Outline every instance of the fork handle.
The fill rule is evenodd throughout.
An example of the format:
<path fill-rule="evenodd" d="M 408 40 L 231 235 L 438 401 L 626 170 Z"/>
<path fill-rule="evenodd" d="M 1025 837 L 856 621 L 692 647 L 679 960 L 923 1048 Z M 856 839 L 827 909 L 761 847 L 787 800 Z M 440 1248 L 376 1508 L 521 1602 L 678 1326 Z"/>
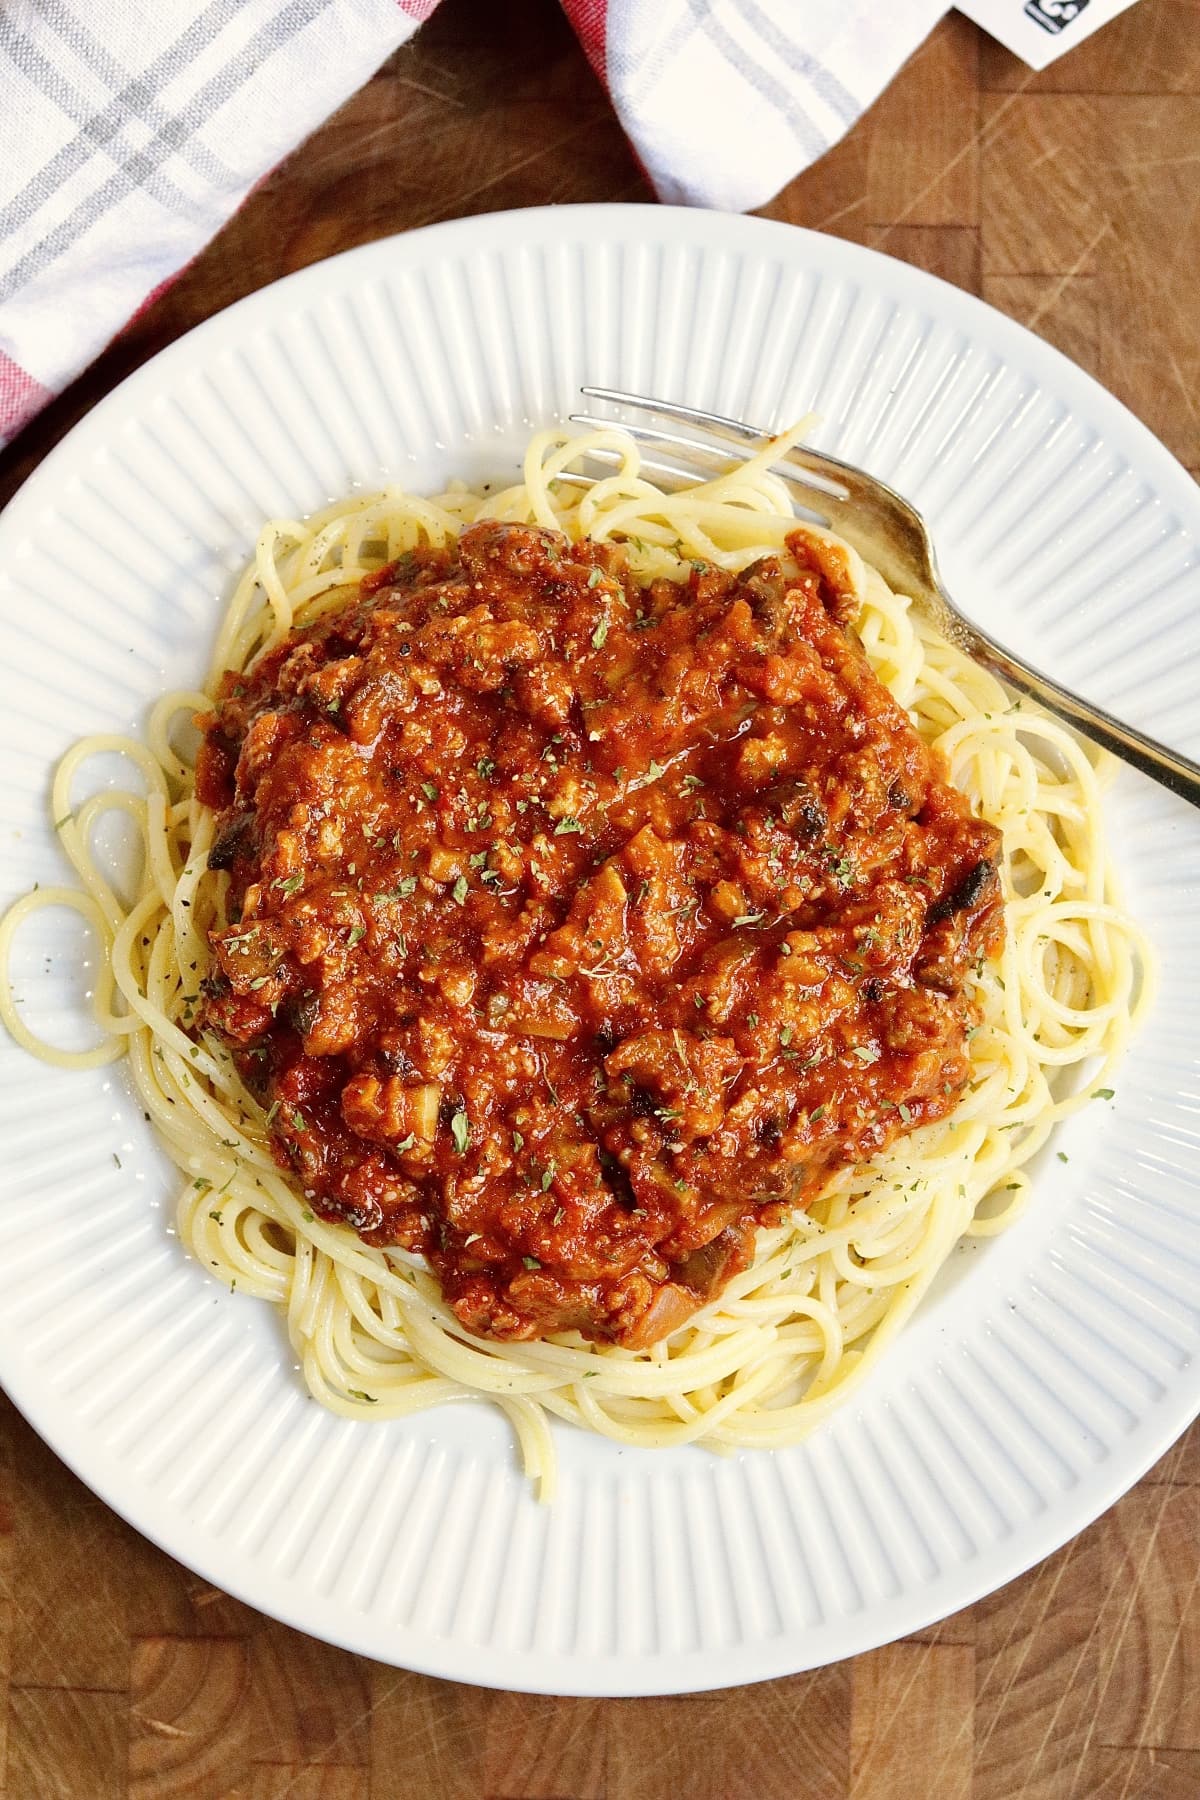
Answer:
<path fill-rule="evenodd" d="M 1081 698 L 1013 655 L 976 626 L 968 627 L 969 644 L 964 645 L 972 656 L 1014 688 L 1039 702 L 1044 708 L 1123 761 L 1129 764 L 1193 805 L 1200 808 L 1200 764 L 1112 716 L 1107 711 Z"/>

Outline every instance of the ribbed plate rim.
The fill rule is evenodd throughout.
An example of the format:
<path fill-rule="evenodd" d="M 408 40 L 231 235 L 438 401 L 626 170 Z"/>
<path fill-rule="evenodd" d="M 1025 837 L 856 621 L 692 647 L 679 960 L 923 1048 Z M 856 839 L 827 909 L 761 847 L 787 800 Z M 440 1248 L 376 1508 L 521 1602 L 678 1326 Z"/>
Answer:
<path fill-rule="evenodd" d="M 709 1648 L 638 1659 L 576 1653 L 556 1670 L 552 1654 L 534 1652 L 519 1668 L 508 1653 L 397 1630 L 390 1650 L 340 1606 L 310 1592 L 291 1597 L 278 1574 L 228 1566 L 229 1545 L 218 1542 L 210 1556 L 179 1521 L 164 1521 L 160 1496 L 141 1495 L 99 1456 L 59 1395 L 38 1387 L 37 1371 L 23 1366 L 0 1324 L 0 1379 L 23 1415 L 86 1484 L 142 1533 L 205 1578 L 274 1617 L 343 1647 L 447 1678 L 534 1691 L 604 1695 L 686 1693 L 797 1672 L 904 1636 L 992 1591 L 1053 1551 L 1099 1515 L 1148 1469 L 1200 1409 L 1200 1385 L 1193 1370 L 1170 1389 L 1170 1404 L 1159 1405 L 1123 1445 L 1132 1455 L 1114 1455 L 1054 1506 L 1051 1529 L 1025 1528 L 1012 1543 L 946 1569 L 924 1593 L 909 1591 L 857 1618 L 835 1620 L 844 1641 L 829 1645 L 827 1620 L 810 1644 L 788 1635 L 743 1644 L 725 1656 Z M 637 244 L 686 243 L 702 251 L 727 249 L 854 279 L 955 322 L 1069 402 L 1071 415 L 1101 425 L 1194 535 L 1200 534 L 1200 496 L 1185 469 L 1128 409 L 1057 351 L 971 295 L 877 251 L 776 222 L 670 208 L 594 205 L 524 210 L 446 222 L 364 245 L 297 272 L 217 313 L 136 370 L 67 434 L 0 515 L 0 552 L 34 522 L 38 510 L 74 465 L 83 466 L 110 431 L 174 376 L 202 366 L 211 347 L 241 341 L 262 323 L 362 277 L 488 248 L 525 233 L 531 242 L 550 244 L 555 231 Z"/>

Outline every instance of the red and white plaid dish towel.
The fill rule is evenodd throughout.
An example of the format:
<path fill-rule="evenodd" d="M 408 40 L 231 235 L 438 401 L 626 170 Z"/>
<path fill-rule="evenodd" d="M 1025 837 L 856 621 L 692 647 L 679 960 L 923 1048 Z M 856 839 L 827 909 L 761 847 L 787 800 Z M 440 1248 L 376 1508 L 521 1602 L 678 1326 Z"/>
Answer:
<path fill-rule="evenodd" d="M 358 87 L 434 10 L 439 0 L 0 0 L 0 443 L 12 438 L 210 239 L 258 181 Z M 561 0 L 662 200 L 740 210 L 762 203 L 844 134 L 945 10 L 946 0 Z"/>

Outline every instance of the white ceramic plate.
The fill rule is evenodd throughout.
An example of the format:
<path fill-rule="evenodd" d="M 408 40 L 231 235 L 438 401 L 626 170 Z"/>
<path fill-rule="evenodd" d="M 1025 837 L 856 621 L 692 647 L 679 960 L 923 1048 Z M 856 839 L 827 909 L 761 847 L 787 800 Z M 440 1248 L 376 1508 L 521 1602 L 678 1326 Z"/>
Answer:
<path fill-rule="evenodd" d="M 0 1379 L 40 1432 L 93 1489 L 142 1531 L 216 1584 L 310 1633 L 386 1661 L 502 1688 L 597 1694 L 666 1693 L 746 1682 L 839 1659 L 909 1632 L 1007 1581 L 1093 1520 L 1164 1451 L 1200 1402 L 1200 817 L 1130 773 L 1112 795 L 1111 823 L 1133 906 L 1160 948 L 1163 996 L 1119 1074 L 1117 1099 L 1069 1125 L 1038 1168 L 1034 1206 L 1010 1233 L 960 1256 L 862 1396 L 798 1449 L 721 1459 L 702 1451 L 635 1453 L 561 1429 L 561 1497 L 540 1509 L 521 1480 L 504 1420 L 470 1406 L 378 1426 L 334 1419 L 304 1396 L 275 1313 L 215 1287 L 171 1235 L 173 1179 L 119 1073 L 59 1074 L 0 1044 Z M 64 874 L 44 816 L 50 764 L 81 732 L 138 728 L 163 687 L 196 680 L 228 584 L 266 515 L 303 513 L 358 486 L 399 478 L 414 488 L 506 472 L 530 429 L 568 413 L 583 380 L 660 393 L 771 425 L 819 409 L 819 444 L 886 477 L 930 515 L 951 589 L 996 633 L 1117 711 L 1199 754 L 1200 493 L 1129 413 L 1056 353 L 977 301 L 904 265 L 839 241 L 756 220 L 654 208 L 580 207 L 459 221 L 349 252 L 247 299 L 161 354 L 94 410 L 37 472 L 0 521 L 0 667 L 4 672 L 0 795 L 5 897 Z M 31 1015 L 66 1037 L 79 1027 L 79 934 L 65 914 L 24 933 L 19 964 Z"/>

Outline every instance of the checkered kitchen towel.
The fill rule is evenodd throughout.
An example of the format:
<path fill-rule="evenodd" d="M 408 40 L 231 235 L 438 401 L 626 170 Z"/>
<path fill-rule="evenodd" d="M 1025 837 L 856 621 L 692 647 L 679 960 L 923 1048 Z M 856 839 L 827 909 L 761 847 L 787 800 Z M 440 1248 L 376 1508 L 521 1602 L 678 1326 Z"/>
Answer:
<path fill-rule="evenodd" d="M 435 8 L 439 0 L 0 0 L 0 443 L 14 436 L 205 245 L 258 181 L 358 87 Z M 944 12 L 946 0 L 561 0 L 662 200 L 740 210 L 761 203 L 842 135 Z"/>

